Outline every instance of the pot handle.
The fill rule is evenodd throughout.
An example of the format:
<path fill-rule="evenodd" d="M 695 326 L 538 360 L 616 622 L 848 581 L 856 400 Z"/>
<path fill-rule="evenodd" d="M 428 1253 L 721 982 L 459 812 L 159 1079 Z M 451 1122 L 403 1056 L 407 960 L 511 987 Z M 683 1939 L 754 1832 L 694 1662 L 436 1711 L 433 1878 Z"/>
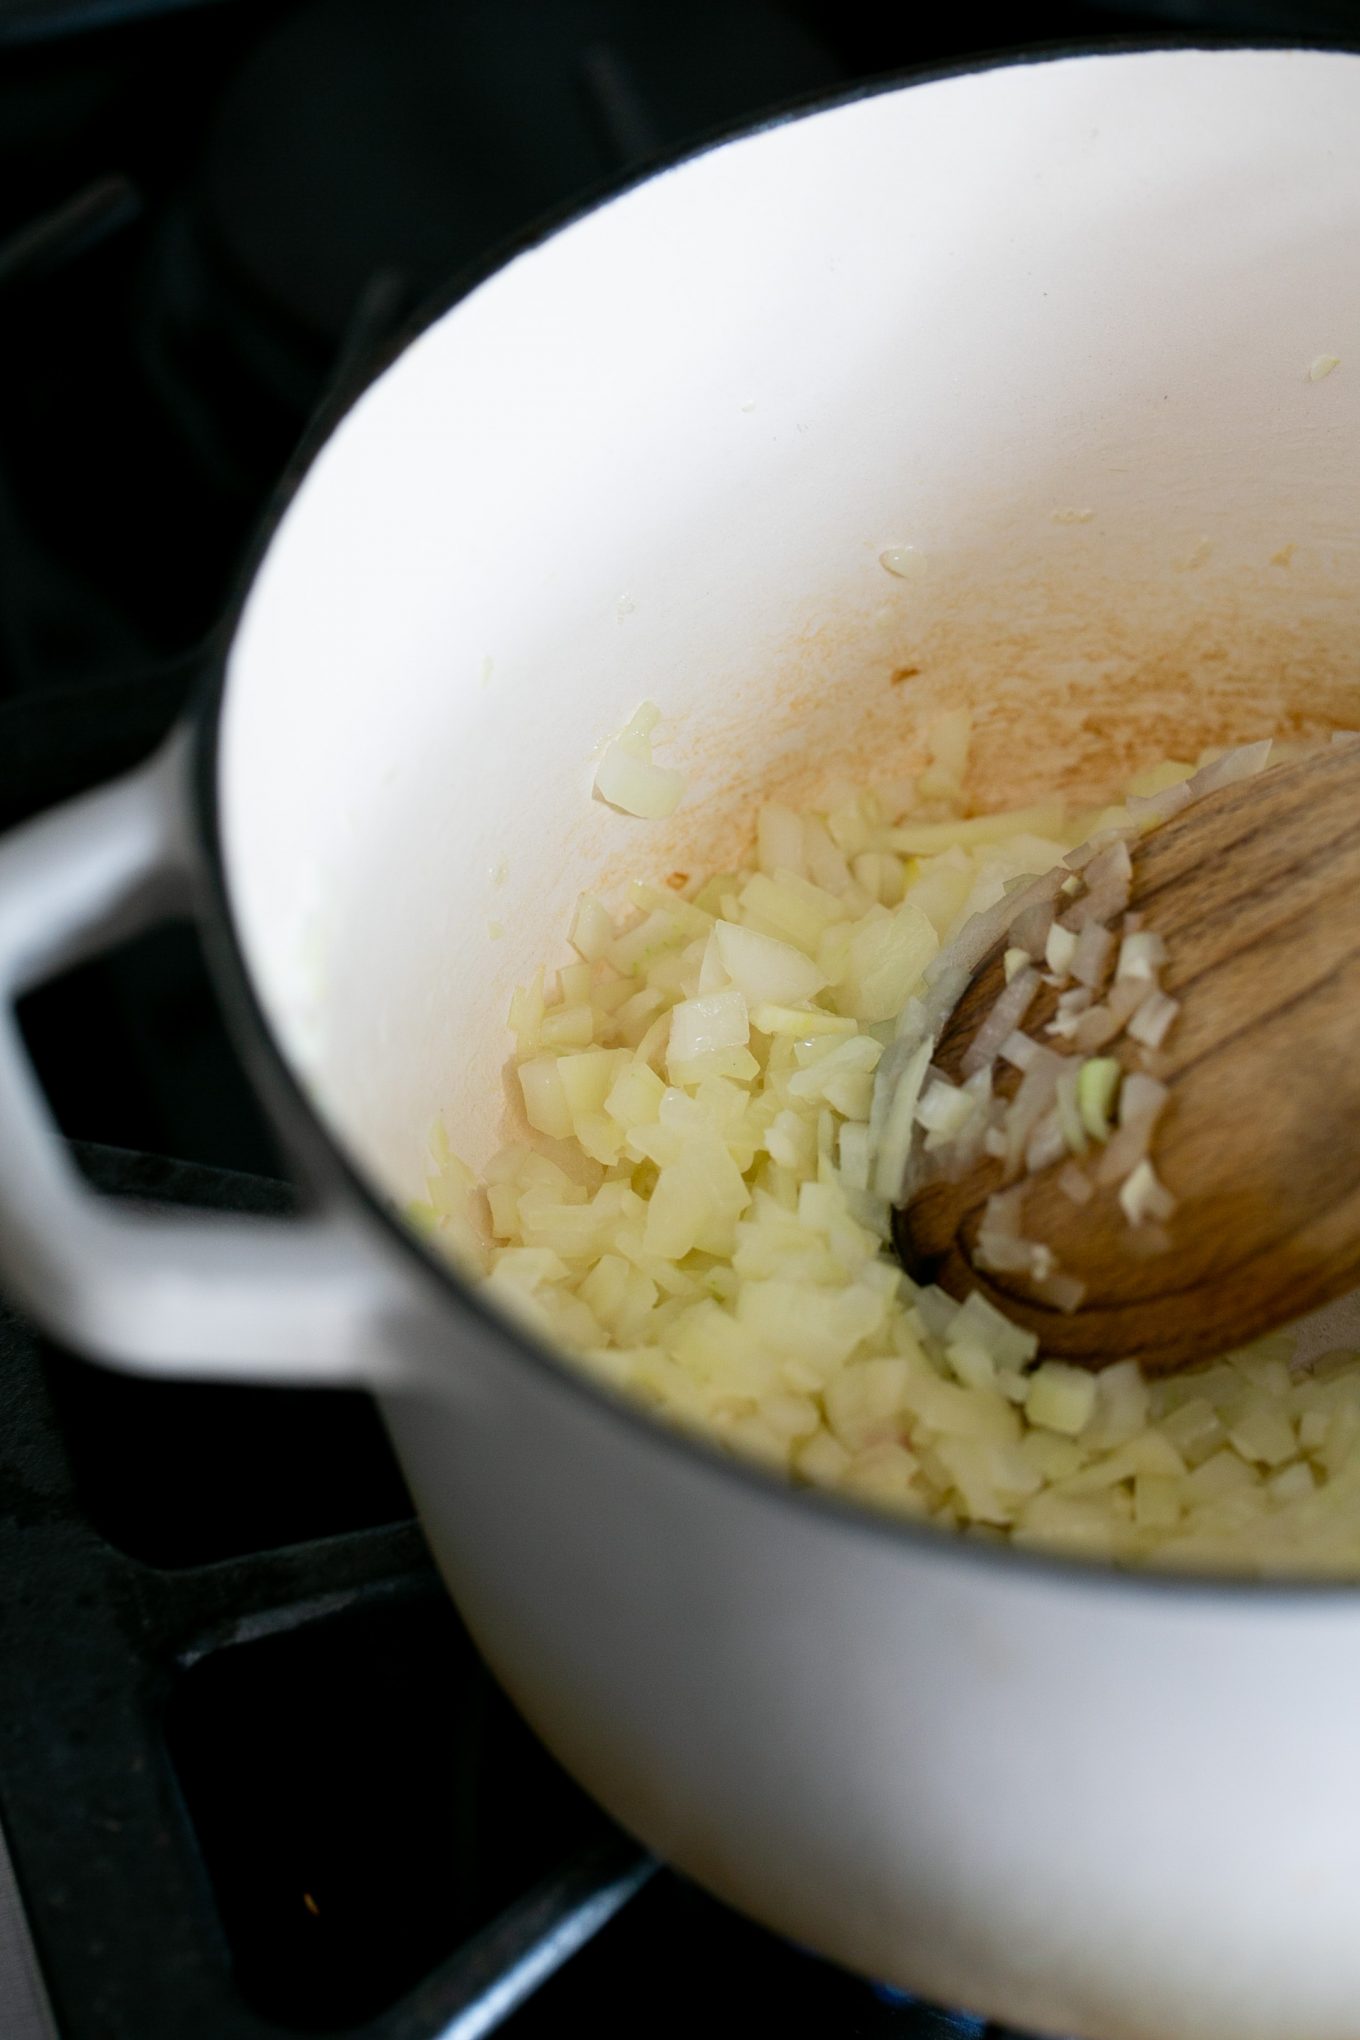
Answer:
<path fill-rule="evenodd" d="M 401 1341 L 382 1338 L 377 1322 L 400 1306 L 395 1277 L 345 1218 L 329 1211 L 278 1221 L 241 1215 L 165 1213 L 120 1205 L 93 1192 L 75 1170 L 41 1092 L 17 1024 L 15 1001 L 40 983 L 156 922 L 192 912 L 197 857 L 187 816 L 189 734 L 180 729 L 144 767 L 25 824 L 0 842 L 0 1279 L 43 1328 L 74 1348 L 134 1372 L 225 1380 L 350 1383 L 391 1388 Z"/>

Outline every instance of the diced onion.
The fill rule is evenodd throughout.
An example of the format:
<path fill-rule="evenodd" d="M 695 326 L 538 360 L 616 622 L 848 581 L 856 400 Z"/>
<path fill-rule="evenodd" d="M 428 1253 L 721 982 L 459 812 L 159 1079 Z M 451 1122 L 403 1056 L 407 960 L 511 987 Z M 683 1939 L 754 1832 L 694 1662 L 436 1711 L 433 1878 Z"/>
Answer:
<path fill-rule="evenodd" d="M 1097 810 L 1090 841 L 1061 862 L 1075 831 L 1056 800 L 1008 817 L 965 814 L 966 719 L 961 712 L 928 739 L 919 816 L 910 784 L 832 789 L 810 813 L 767 803 L 749 868 L 628 888 L 631 916 L 585 898 L 570 927 L 574 959 L 516 992 L 510 1013 L 522 1114 L 509 1145 L 487 1163 L 480 1186 L 441 1137 L 431 1141 L 432 1174 L 411 1218 L 537 1337 L 566 1347 L 610 1389 L 638 1395 L 661 1417 L 864 1503 L 1116 1562 L 1360 1575 L 1360 1535 L 1351 1503 L 1360 1462 L 1360 1354 L 1294 1368 L 1284 1339 L 1151 1383 L 1127 1360 L 1091 1376 L 1036 1359 L 1036 1342 L 975 1293 L 963 1305 L 911 1282 L 889 1254 L 890 1192 L 969 1171 L 985 1153 L 1009 1165 L 1011 1186 L 988 1199 L 969 1255 L 975 1268 L 1055 1314 L 1084 1307 L 1082 1276 L 1059 1262 L 1060 1243 L 1026 1236 L 1026 1167 L 1049 1169 L 1072 1214 L 1117 1190 L 1122 1251 L 1135 1258 L 1171 1251 L 1174 1195 L 1158 1175 L 1155 1139 L 1169 1091 L 1145 1070 L 1129 1070 L 1100 1113 L 1097 1149 L 1081 1112 L 1081 1073 L 1123 1029 L 1145 1049 L 1163 1041 L 1177 1005 L 1159 986 L 1160 955 L 1124 896 L 1129 842 L 1153 818 L 1270 763 L 1264 745 L 1139 775 L 1127 803 Z M 1019 967 L 1059 994 L 1050 1048 L 1012 1024 L 987 1065 L 955 1083 L 933 1062 L 934 1042 L 975 969 L 1007 947 L 1035 960 Z M 1089 961 L 1118 925 L 1127 972 L 1103 997 L 1067 978 L 1080 941 Z M 657 713 L 649 704 L 615 742 L 623 759 L 649 770 Z"/>
<path fill-rule="evenodd" d="M 681 1002 L 672 1010 L 668 1055 L 672 1063 L 689 1060 L 712 1051 L 744 1046 L 749 1038 L 749 1016 L 746 1001 L 739 990 L 734 988 Z"/>
<path fill-rule="evenodd" d="M 1079 1434 L 1094 1413 L 1096 1398 L 1096 1378 L 1084 1370 L 1056 1361 L 1044 1361 L 1035 1371 L 1031 1379 L 1026 1409 L 1031 1422 L 1070 1436 Z"/>
<path fill-rule="evenodd" d="M 985 1271 L 1002 1274 L 1017 1273 L 1032 1277 L 1035 1273 L 1035 1251 L 1032 1243 L 1021 1239 L 993 1233 L 983 1227 L 979 1231 L 973 1255 L 974 1264 Z"/>
<path fill-rule="evenodd" d="M 1070 974 L 1078 979 L 1081 985 L 1093 991 L 1101 983 L 1114 948 L 1114 935 L 1102 922 L 1090 921 L 1082 929 L 1076 940 L 1070 963 Z"/>
<path fill-rule="evenodd" d="M 1145 797 L 1129 796 L 1128 805 L 1130 815 L 1141 828 L 1148 828 L 1168 819 L 1190 805 L 1195 797 L 1188 783 L 1180 782 Z"/>
<path fill-rule="evenodd" d="M 1006 1036 L 997 1053 L 1000 1060 L 1023 1072 L 1033 1061 L 1041 1045 L 1019 1029 Z M 987 1074 L 985 1070 L 977 1074 Z"/>
<path fill-rule="evenodd" d="M 1130 1038 L 1144 1046 L 1154 1049 L 1160 1047 L 1180 1010 L 1180 1003 L 1156 988 L 1144 999 L 1127 1025 L 1127 1032 Z"/>
<path fill-rule="evenodd" d="M 1033 1128 L 1054 1102 L 1057 1082 L 1062 1070 L 1063 1059 L 1051 1051 L 1040 1047 L 1023 1074 L 1019 1087 L 1007 1111 L 1005 1122 L 1007 1173 L 1013 1173 L 1018 1167 Z"/>
<path fill-rule="evenodd" d="M 1121 1088 L 1119 1129 L 1110 1141 L 1097 1168 L 1097 1181 L 1106 1187 L 1120 1182 L 1149 1154 L 1153 1130 L 1169 1095 L 1165 1086 L 1144 1073 L 1134 1072 L 1126 1077 Z"/>
<path fill-rule="evenodd" d="M 1063 1040 L 1075 1040 L 1081 1015 L 1092 1006 L 1094 994 L 1088 986 L 1077 986 L 1060 994 L 1055 1015 L 1046 1025 L 1045 1032 Z"/>
<path fill-rule="evenodd" d="M 1083 874 L 1087 888 L 1086 894 L 1075 901 L 1063 917 L 1066 926 L 1079 931 L 1092 922 L 1107 923 L 1122 913 L 1128 904 L 1132 879 L 1132 866 L 1128 844 L 1121 834 L 1084 867 Z"/>
<path fill-rule="evenodd" d="M 916 1108 L 916 1122 L 928 1132 L 942 1134 L 951 1138 L 959 1133 L 978 1109 L 976 1099 L 961 1089 L 940 1078 L 934 1078 L 925 1090 Z"/>
<path fill-rule="evenodd" d="M 1079 1018 L 1074 1038 L 1076 1049 L 1084 1054 L 1103 1047 L 1117 1038 L 1141 1003 L 1146 989 L 1143 981 L 1127 981 L 1112 984 L 1105 1002 L 1092 1007 Z"/>
<path fill-rule="evenodd" d="M 1190 799 L 1198 800 L 1223 787 L 1260 773 L 1266 769 L 1273 740 L 1267 739 L 1227 751 L 1195 774 L 1187 783 Z"/>
<path fill-rule="evenodd" d="M 1054 924 L 1053 901 L 1039 901 L 1021 911 L 1012 923 L 1009 931 L 1012 942 L 1031 958 L 1036 959 L 1045 955 L 1047 943 Z"/>
<path fill-rule="evenodd" d="M 1131 980 L 1151 981 L 1167 959 L 1167 950 L 1163 938 L 1154 931 L 1141 930 L 1125 936 L 1121 944 L 1116 971 L 1116 981 L 1121 983 Z"/>
<path fill-rule="evenodd" d="M 1111 1109 L 1120 1086 L 1121 1068 L 1117 1060 L 1110 1058 L 1096 1058 L 1083 1061 L 1077 1076 L 1077 1103 L 1082 1126 L 1092 1139 L 1103 1143 L 1111 1133 Z"/>
<path fill-rule="evenodd" d="M 1063 1122 L 1056 1105 L 1039 1120 L 1030 1133 L 1025 1152 L 1026 1167 L 1031 1173 L 1037 1173 L 1058 1160 L 1068 1151 Z"/>
<path fill-rule="evenodd" d="M 876 1194 L 892 1202 L 902 1201 L 912 1140 L 912 1128 L 916 1107 L 934 1046 L 933 1040 L 927 1039 L 914 1051 L 900 1077 L 889 1108 L 874 1167 L 873 1187 Z"/>
<path fill-rule="evenodd" d="M 1119 1191 L 1119 1202 L 1130 1224 L 1137 1226 L 1147 1220 L 1166 1221 L 1176 1210 L 1176 1200 L 1158 1179 L 1150 1161 L 1146 1158 L 1140 1161 L 1121 1185 Z"/>
<path fill-rule="evenodd" d="M 982 1223 L 984 1228 L 997 1236 L 1019 1238 L 1021 1233 L 1021 1210 L 1024 1193 L 1022 1188 L 1018 1187 L 1006 1191 L 995 1193 L 989 1198 L 985 1207 Z"/>
<path fill-rule="evenodd" d="M 1079 1308 L 1087 1292 L 1087 1285 L 1078 1278 L 1058 1270 L 1032 1283 L 1032 1287 L 1035 1295 L 1040 1301 L 1051 1305 L 1065 1314 L 1070 1314 Z"/>
<path fill-rule="evenodd" d="M 1082 1118 L 1080 1102 L 1080 1079 L 1082 1065 L 1074 1063 L 1064 1070 L 1056 1083 L 1055 1108 L 1062 1134 L 1064 1147 L 1074 1155 L 1085 1154 L 1088 1144 L 1088 1131 Z"/>
<path fill-rule="evenodd" d="M 953 973 L 961 972 L 964 984 L 988 954 L 1008 932 L 1017 917 L 1031 905 L 1055 900 L 1062 887 L 1066 873 L 1058 866 L 1003 897 L 994 907 L 971 917 L 953 940 L 944 946 L 927 970 L 926 981 L 928 989 Z"/>
<path fill-rule="evenodd" d="M 730 978 L 751 1005 L 763 1003 L 791 1006 L 810 1000 L 826 987 L 827 979 L 815 962 L 791 945 L 749 928 L 720 919 L 713 927 L 713 937 L 724 968 Z"/>
<path fill-rule="evenodd" d="M 1039 988 L 1038 975 L 1032 967 L 1026 967 L 1017 974 L 998 996 L 962 1059 L 961 1067 L 964 1075 L 969 1076 L 989 1066 L 1003 1043 L 1020 1025 Z"/>
<path fill-rule="evenodd" d="M 664 819 L 675 811 L 685 790 L 682 773 L 631 756 L 611 745 L 606 751 L 596 774 L 596 791 L 602 800 L 619 811 L 641 819 Z"/>
<path fill-rule="evenodd" d="M 606 746 L 595 775 L 595 790 L 601 800 L 624 813 L 643 819 L 663 819 L 674 812 L 683 794 L 685 781 L 682 773 L 656 765 L 651 758 L 651 733 L 660 718 L 653 704 L 644 704 L 623 731 Z"/>

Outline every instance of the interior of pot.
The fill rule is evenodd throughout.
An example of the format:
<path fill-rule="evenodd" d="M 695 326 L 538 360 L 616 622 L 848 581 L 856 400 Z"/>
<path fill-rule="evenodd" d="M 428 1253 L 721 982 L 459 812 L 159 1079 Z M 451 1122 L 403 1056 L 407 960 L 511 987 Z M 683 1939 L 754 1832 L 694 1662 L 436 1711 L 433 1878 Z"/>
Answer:
<path fill-rule="evenodd" d="M 972 706 L 976 801 L 1009 805 L 1055 783 L 1095 795 L 1137 763 L 1270 732 L 1360 723 L 1355 487 L 1360 382 L 1360 63 L 1348 56 L 1273 51 L 1112 55 L 1003 68 L 879 94 L 721 146 L 625 194 L 509 263 L 428 329 L 341 422 L 284 517 L 247 604 L 229 667 L 219 772 L 231 905 L 266 1014 L 325 1119 L 382 1186 L 400 1199 L 420 1193 L 431 1123 L 442 1112 L 456 1149 L 479 1165 L 515 1124 L 504 1072 L 508 995 L 539 963 L 567 961 L 565 934 L 578 891 L 722 866 L 750 835 L 756 796 L 900 775 L 919 757 L 922 727 L 943 703 Z M 688 791 L 669 823 L 634 821 L 591 799 L 598 750 L 646 698 L 666 716 L 660 760 L 684 769 Z M 891 548 L 912 548 L 905 577 L 880 564 Z"/>

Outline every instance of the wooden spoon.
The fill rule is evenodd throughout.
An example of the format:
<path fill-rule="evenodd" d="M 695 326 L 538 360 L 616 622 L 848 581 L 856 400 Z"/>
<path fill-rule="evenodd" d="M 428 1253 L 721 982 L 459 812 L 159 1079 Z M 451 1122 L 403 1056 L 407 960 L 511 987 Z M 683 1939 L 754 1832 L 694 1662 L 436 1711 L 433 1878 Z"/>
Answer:
<path fill-rule="evenodd" d="M 1131 905 L 1167 943 L 1162 986 L 1183 1005 L 1162 1049 L 1153 1055 L 1124 1038 L 1100 1052 L 1160 1077 L 1171 1093 L 1153 1134 L 1152 1163 L 1178 1202 L 1164 1252 L 1143 1255 L 1111 1187 L 1079 1207 L 1057 1186 L 1060 1162 L 1026 1180 L 1021 1231 L 1053 1248 L 1061 1269 L 1086 1284 L 1085 1298 L 1070 1316 L 1032 1300 L 1024 1276 L 987 1274 L 972 1263 L 985 1201 L 1002 1185 L 1001 1163 L 983 1159 L 959 1183 L 931 1182 L 893 1219 L 903 1265 L 960 1298 L 977 1289 L 1039 1337 L 1044 1352 L 1093 1368 L 1130 1356 L 1157 1373 L 1228 1350 L 1360 1287 L 1360 743 L 1333 748 L 1211 793 L 1134 844 Z M 1002 943 L 981 967 L 944 1030 L 933 1060 L 950 1078 L 1002 985 Z M 1024 1028 L 1042 1042 L 1058 993 L 1042 986 Z"/>

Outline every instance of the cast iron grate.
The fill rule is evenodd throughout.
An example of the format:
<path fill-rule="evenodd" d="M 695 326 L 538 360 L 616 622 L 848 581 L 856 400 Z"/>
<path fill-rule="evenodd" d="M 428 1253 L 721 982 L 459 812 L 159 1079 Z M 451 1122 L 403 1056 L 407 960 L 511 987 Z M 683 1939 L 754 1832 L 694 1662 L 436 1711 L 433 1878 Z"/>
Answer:
<path fill-rule="evenodd" d="M 243 1996 L 262 2013 L 300 2029 L 325 2031 L 376 2015 L 433 1969 L 451 1946 L 466 1942 L 589 1842 L 605 1840 L 608 1824 L 548 1757 L 488 1680 L 449 1604 L 409 1595 L 368 1602 L 244 1646 L 214 1653 L 184 1673 L 169 1709 L 166 1741 L 213 1884 Z"/>

